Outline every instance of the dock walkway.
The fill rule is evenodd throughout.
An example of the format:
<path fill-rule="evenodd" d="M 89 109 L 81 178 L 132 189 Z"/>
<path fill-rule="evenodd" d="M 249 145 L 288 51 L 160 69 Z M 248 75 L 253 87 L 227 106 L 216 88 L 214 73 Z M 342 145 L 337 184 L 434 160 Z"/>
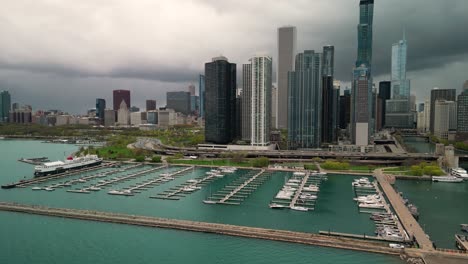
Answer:
<path fill-rule="evenodd" d="M 236 188 L 219 201 L 218 203 L 224 203 L 248 185 L 258 177 L 266 171 L 263 169 L 258 173 L 256 174 L 252 177 Z"/>
<path fill-rule="evenodd" d="M 407 233 L 415 239 L 421 249 L 428 250 L 434 250 L 433 244 L 419 224 L 414 218 L 409 211 L 401 197 L 393 188 L 387 180 L 381 168 L 374 171 L 374 175 L 385 193 L 394 210 L 403 226 L 406 229 Z"/>
<path fill-rule="evenodd" d="M 301 182 L 301 183 L 298 188 L 294 195 L 294 196 L 289 205 L 290 208 L 295 206 L 296 203 L 298 199 L 301 194 L 304 187 L 307 182 L 309 177 L 310 177 L 310 172 L 306 172 L 306 173 Z"/>

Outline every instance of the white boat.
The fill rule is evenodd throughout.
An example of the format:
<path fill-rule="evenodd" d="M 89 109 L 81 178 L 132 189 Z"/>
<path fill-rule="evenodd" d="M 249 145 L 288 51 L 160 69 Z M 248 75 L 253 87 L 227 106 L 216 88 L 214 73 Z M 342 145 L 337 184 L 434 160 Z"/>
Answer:
<path fill-rule="evenodd" d="M 101 190 L 101 188 L 99 187 L 92 186 L 88 188 L 90 189 L 88 190 L 97 191 Z"/>
<path fill-rule="evenodd" d="M 221 178 L 225 176 L 222 174 L 213 174 L 214 178 L 215 177 Z"/>
<path fill-rule="evenodd" d="M 295 179 L 292 179 L 288 180 L 288 182 L 293 183 L 300 183 L 301 181 L 302 180 Z"/>
<path fill-rule="evenodd" d="M 284 185 L 286 186 L 293 186 L 294 187 L 300 185 L 297 183 L 293 182 L 289 182 Z"/>
<path fill-rule="evenodd" d="M 83 183 L 87 181 L 85 180 L 80 178 L 78 181 L 79 182 Z"/>
<path fill-rule="evenodd" d="M 172 175 L 169 173 L 162 173 L 158 176 L 163 177 L 167 177 Z"/>
<path fill-rule="evenodd" d="M 461 230 L 467 232 L 468 232 L 468 224 L 461 224 Z"/>
<path fill-rule="evenodd" d="M 66 160 L 62 161 L 46 162 L 41 165 L 35 166 L 34 173 L 35 176 L 43 176 L 53 174 L 62 173 L 66 171 L 80 169 L 80 168 L 96 166 L 102 163 L 102 158 L 100 158 L 96 155 L 87 155 L 83 157 L 75 157 L 69 156 Z"/>
<path fill-rule="evenodd" d="M 309 209 L 309 208 L 298 206 L 291 206 L 290 209 L 298 211 L 308 211 Z"/>
<path fill-rule="evenodd" d="M 287 207 L 287 206 L 275 203 L 270 203 L 269 206 L 271 209 L 283 209 Z"/>
<path fill-rule="evenodd" d="M 198 180 L 194 179 L 190 179 L 186 181 L 189 183 L 198 183 Z"/>
<path fill-rule="evenodd" d="M 218 201 L 208 200 L 203 200 L 203 203 L 208 204 L 216 204 L 217 202 Z"/>
<path fill-rule="evenodd" d="M 124 194 L 120 191 L 115 190 L 111 190 L 107 193 L 113 195 L 119 195 Z"/>
<path fill-rule="evenodd" d="M 361 208 L 379 209 L 381 209 L 385 207 L 381 204 L 377 203 L 360 203 L 359 206 Z"/>
<path fill-rule="evenodd" d="M 305 199 L 314 200 L 318 198 L 316 195 L 305 194 L 301 194 L 299 198 L 301 199 Z"/>
<path fill-rule="evenodd" d="M 432 176 L 432 181 L 435 182 L 445 182 L 458 183 L 464 181 L 462 180 L 464 179 L 453 176 L 448 175 L 446 176 Z"/>
<path fill-rule="evenodd" d="M 182 190 L 186 192 L 189 192 L 197 190 L 191 186 L 185 186 Z"/>
<path fill-rule="evenodd" d="M 305 176 L 305 172 L 294 172 L 293 175 L 296 176 Z"/>
<path fill-rule="evenodd" d="M 390 243 L 389 246 L 391 248 L 399 249 L 403 249 L 405 248 L 404 245 L 399 244 L 395 243 Z"/>
<path fill-rule="evenodd" d="M 55 189 L 49 187 L 45 187 L 47 188 L 44 188 L 44 190 L 49 191 L 54 191 Z"/>
<path fill-rule="evenodd" d="M 40 187 L 35 186 L 37 187 L 32 187 L 32 190 L 42 190 L 42 188 Z"/>
<path fill-rule="evenodd" d="M 453 176 L 467 180 L 468 180 L 468 173 L 465 169 L 461 168 L 456 168 L 451 170 L 451 175 Z"/>

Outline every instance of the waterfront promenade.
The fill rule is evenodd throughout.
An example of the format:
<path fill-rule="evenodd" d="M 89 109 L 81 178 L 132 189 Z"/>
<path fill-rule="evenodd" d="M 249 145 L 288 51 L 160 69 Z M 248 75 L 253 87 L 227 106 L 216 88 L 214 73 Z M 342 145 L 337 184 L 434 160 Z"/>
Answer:
<path fill-rule="evenodd" d="M 414 218 L 411 214 L 408 209 L 405 205 L 402 198 L 393 188 L 387 180 L 387 179 L 381 168 L 374 171 L 374 175 L 379 183 L 392 206 L 400 221 L 410 237 L 413 237 L 416 241 L 421 249 L 425 250 L 430 251 L 434 250 L 433 244 L 419 224 Z"/>

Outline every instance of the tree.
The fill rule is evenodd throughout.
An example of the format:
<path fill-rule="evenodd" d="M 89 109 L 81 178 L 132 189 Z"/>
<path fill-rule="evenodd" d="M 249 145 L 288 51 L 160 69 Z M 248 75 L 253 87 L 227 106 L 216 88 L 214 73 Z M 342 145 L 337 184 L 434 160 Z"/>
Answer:
<path fill-rule="evenodd" d="M 145 157 L 143 156 L 137 156 L 135 159 L 136 162 L 144 162 L 145 161 Z"/>
<path fill-rule="evenodd" d="M 161 156 L 153 156 L 151 160 L 151 162 L 156 163 L 160 163 L 161 161 Z"/>
<path fill-rule="evenodd" d="M 269 159 L 266 157 L 258 157 L 260 158 L 256 158 L 251 161 L 251 165 L 254 167 L 262 168 L 263 167 L 267 167 L 269 164 Z"/>

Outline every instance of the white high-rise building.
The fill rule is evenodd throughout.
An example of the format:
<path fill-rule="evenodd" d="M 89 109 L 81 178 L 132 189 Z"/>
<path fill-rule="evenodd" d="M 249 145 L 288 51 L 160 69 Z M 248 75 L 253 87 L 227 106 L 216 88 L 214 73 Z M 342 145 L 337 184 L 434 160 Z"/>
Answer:
<path fill-rule="evenodd" d="M 430 128 L 430 103 L 427 99 L 424 104 L 424 110 L 417 113 L 417 128 L 420 133 L 425 133 L 429 132 Z"/>
<path fill-rule="evenodd" d="M 124 126 L 128 126 L 130 123 L 130 112 L 126 103 L 125 104 L 125 100 L 122 100 L 120 107 L 117 113 L 118 119 L 117 117 L 118 123 L 119 125 Z"/>
<path fill-rule="evenodd" d="M 294 60 L 296 53 L 296 27 L 290 26 L 286 26 L 278 28 L 278 53 L 277 76 L 277 83 L 278 95 L 277 100 L 276 125 L 275 127 L 279 129 L 284 129 L 288 127 L 288 72 L 294 71 Z"/>
<path fill-rule="evenodd" d="M 250 125 L 251 133 L 251 145 L 256 146 L 265 146 L 269 145 L 270 141 L 271 103 L 272 95 L 271 97 L 272 87 L 272 58 L 268 56 L 256 56 L 250 59 L 251 65 L 251 108 L 251 127 Z"/>

